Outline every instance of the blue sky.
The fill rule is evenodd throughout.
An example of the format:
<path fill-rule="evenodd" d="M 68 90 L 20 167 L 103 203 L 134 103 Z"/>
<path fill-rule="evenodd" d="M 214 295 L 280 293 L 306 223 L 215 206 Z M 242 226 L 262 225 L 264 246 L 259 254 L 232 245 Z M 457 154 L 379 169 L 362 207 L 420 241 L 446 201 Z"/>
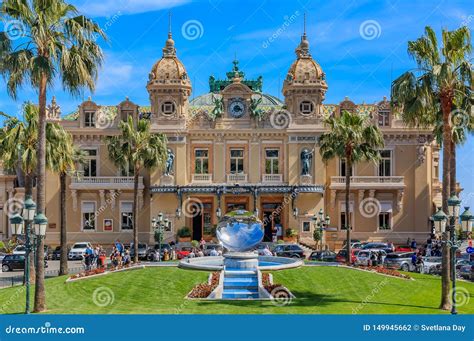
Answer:
<path fill-rule="evenodd" d="M 294 52 L 303 29 L 303 13 L 307 13 L 307 32 L 313 57 L 319 62 L 326 74 L 329 87 L 325 103 L 338 103 L 347 96 L 357 103 L 374 103 L 389 95 L 391 80 L 415 65 L 406 54 L 407 41 L 418 38 L 426 25 L 431 25 L 439 32 L 442 27 L 453 29 L 463 25 L 474 26 L 474 11 L 471 1 L 407 1 L 401 0 L 363 1 L 280 1 L 242 0 L 238 1 L 210 0 L 194 1 L 186 0 L 78 0 L 72 2 L 84 13 L 98 22 L 109 37 L 109 43 L 101 43 L 105 53 L 105 60 L 93 98 L 99 104 L 117 104 L 127 96 L 137 104 L 148 105 L 148 96 L 145 87 L 149 72 L 154 62 L 160 58 L 168 27 L 168 11 L 172 9 L 172 30 L 179 57 L 185 65 L 193 85 L 193 96 L 208 92 L 208 76 L 225 77 L 236 54 L 242 69 L 250 79 L 263 75 L 265 92 L 281 97 L 281 83 L 295 57 Z M 470 152 L 474 149 L 474 143 L 472 137 L 458 152 L 458 176 L 464 188 L 464 203 L 474 204 L 474 185 L 470 180 L 474 175 L 474 162 Z M 3 80 L 0 84 L 0 110 L 17 116 L 23 100 L 36 100 L 36 93 L 27 87 L 20 92 L 17 102 L 8 97 Z M 90 95 L 86 92 L 79 98 L 72 98 L 58 86 L 49 91 L 49 98 L 55 93 L 64 114 L 73 111 L 82 99 Z"/>

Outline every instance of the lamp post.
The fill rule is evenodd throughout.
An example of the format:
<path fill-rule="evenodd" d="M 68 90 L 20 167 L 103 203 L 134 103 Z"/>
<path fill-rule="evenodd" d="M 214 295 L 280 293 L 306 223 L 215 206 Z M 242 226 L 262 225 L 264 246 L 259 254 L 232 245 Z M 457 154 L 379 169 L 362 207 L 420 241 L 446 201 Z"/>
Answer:
<path fill-rule="evenodd" d="M 31 225 L 35 218 L 36 210 L 36 205 L 31 196 L 27 196 L 22 209 L 21 215 L 18 213 L 11 217 L 10 221 L 12 233 L 12 235 L 21 236 L 23 233 L 23 228 L 25 224 L 24 232 L 25 236 L 25 251 L 24 280 L 26 288 L 25 314 L 30 314 L 30 255 L 32 247 L 30 237 Z M 46 228 L 46 224 L 42 230 L 44 236 Z M 47 225 L 47 220 L 45 216 L 41 215 L 46 219 L 46 223 Z M 42 231 L 38 230 L 38 233 Z"/>
<path fill-rule="evenodd" d="M 472 225 L 474 218 L 469 210 L 469 207 L 465 207 L 465 211 L 460 216 L 460 208 L 461 200 L 456 195 L 452 195 L 448 200 L 448 215 L 439 208 L 437 212 L 432 217 L 435 224 L 436 233 L 437 232 L 445 235 L 449 230 L 450 236 L 443 239 L 442 243 L 449 247 L 451 254 L 452 289 L 452 305 L 451 314 L 457 314 L 456 303 L 456 271 L 455 267 L 456 261 L 456 251 L 460 246 L 462 241 L 457 240 L 455 228 L 456 222 L 461 217 L 461 228 L 469 234 L 472 230 Z"/>
<path fill-rule="evenodd" d="M 158 261 L 161 262 L 161 249 L 163 238 L 164 229 L 169 226 L 170 222 L 168 218 L 163 219 L 164 216 L 162 212 L 159 212 L 157 219 L 153 218 L 152 221 L 152 226 L 155 231 L 155 233 L 158 233 L 159 252 Z"/>
<path fill-rule="evenodd" d="M 323 248 L 323 231 L 328 227 L 330 223 L 330 218 L 327 214 L 324 218 L 324 214 L 323 209 L 320 209 L 318 213 L 313 216 L 312 220 L 313 220 L 315 224 L 315 228 L 319 228 L 320 236 L 321 239 L 320 246 L 321 251 Z"/>

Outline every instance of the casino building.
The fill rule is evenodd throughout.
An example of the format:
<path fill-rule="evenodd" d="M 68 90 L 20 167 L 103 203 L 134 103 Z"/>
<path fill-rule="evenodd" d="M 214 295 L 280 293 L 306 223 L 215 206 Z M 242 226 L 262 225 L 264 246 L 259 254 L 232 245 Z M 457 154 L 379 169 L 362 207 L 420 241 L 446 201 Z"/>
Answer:
<path fill-rule="evenodd" d="M 117 239 L 127 242 L 132 241 L 132 207 L 133 177 L 129 170 L 116 168 L 109 158 L 104 138 L 118 133 L 118 123 L 130 116 L 150 119 L 153 132 L 166 133 L 170 157 L 166 169 L 140 173 L 138 230 L 140 241 L 152 244 L 154 235 L 150 220 L 162 212 L 171 222 L 165 233 L 165 240 L 175 239 L 178 228 L 187 227 L 192 231 L 192 240 L 211 239 L 214 227 L 221 215 L 238 208 L 255 212 L 266 221 L 265 240 L 272 240 L 272 229 L 281 231 L 279 238 L 285 237 L 288 229 L 296 230 L 300 242 L 313 243 L 314 215 L 321 210 L 330 217 L 330 224 L 324 233 L 323 243 L 332 249 L 340 247 L 345 239 L 344 222 L 349 219 L 354 239 L 405 243 L 407 239 L 426 240 L 431 230 L 430 216 L 441 200 L 441 188 L 439 180 L 439 151 L 430 130 L 408 128 L 392 110 L 386 97 L 375 104 L 356 104 L 347 97 L 337 104 L 323 103 L 328 86 L 322 67 L 312 58 L 307 37 L 303 33 L 294 62 L 289 66 L 282 90 L 284 101 L 262 92 L 263 78 L 247 79 L 237 60 L 223 79 L 209 78 L 209 93 L 190 99 L 192 85 L 185 67 L 178 58 L 171 31 L 165 44 L 162 57 L 152 66 L 146 86 L 150 101 L 149 105 L 139 105 L 128 98 L 114 106 L 105 106 L 90 99 L 80 104 L 77 111 L 61 117 L 59 105 L 54 101 L 48 106 L 48 120 L 61 123 L 73 136 L 75 143 L 88 154 L 79 174 L 69 176 L 67 182 L 67 226 L 70 243 L 77 241 L 108 244 Z M 328 129 L 323 123 L 324 117 L 341 114 L 342 109 L 369 116 L 383 132 L 385 143 L 379 164 L 359 163 L 351 171 L 350 213 L 344 212 L 345 167 L 343 159 L 334 159 L 324 164 L 319 153 L 318 137 Z M 9 238 L 8 205 L 23 196 L 24 190 L 16 177 L 0 169 L 0 238 Z M 49 221 L 46 244 L 59 245 L 59 179 L 55 173 L 47 173 L 47 214 Z"/>

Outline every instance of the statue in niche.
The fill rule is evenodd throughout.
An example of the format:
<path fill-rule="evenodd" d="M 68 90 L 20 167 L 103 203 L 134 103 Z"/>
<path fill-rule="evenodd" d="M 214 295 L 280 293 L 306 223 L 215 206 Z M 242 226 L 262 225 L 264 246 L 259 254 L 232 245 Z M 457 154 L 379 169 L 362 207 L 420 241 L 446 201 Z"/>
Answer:
<path fill-rule="evenodd" d="M 166 163 L 165 175 L 168 176 L 172 175 L 173 173 L 173 169 L 175 156 L 172 150 L 168 148 L 167 153 L 168 153 L 168 157 Z"/>
<path fill-rule="evenodd" d="M 311 175 L 310 173 L 312 161 L 312 157 L 313 152 L 306 148 L 304 149 L 303 149 L 300 155 L 301 163 L 301 175 Z"/>

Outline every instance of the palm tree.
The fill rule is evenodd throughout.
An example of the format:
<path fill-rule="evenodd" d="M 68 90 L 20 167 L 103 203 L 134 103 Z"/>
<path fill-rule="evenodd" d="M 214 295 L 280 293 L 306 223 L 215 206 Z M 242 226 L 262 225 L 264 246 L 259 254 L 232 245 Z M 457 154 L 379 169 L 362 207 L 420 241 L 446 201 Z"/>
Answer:
<path fill-rule="evenodd" d="M 61 249 L 59 275 L 65 275 L 68 273 L 67 256 L 67 239 L 66 216 L 66 181 L 68 173 L 75 171 L 77 163 L 83 162 L 83 153 L 74 145 L 72 136 L 60 126 L 56 124 L 47 124 L 47 131 L 48 143 L 51 139 L 55 139 L 46 145 L 46 152 L 47 168 L 59 175 L 60 183 L 60 245 Z"/>
<path fill-rule="evenodd" d="M 122 121 L 119 123 L 120 135 L 107 137 L 106 141 L 110 158 L 117 166 L 123 169 L 129 169 L 133 167 L 134 182 L 133 201 L 133 220 L 134 242 L 134 262 L 138 262 L 138 212 L 137 208 L 138 200 L 138 194 L 139 174 L 142 169 L 150 170 L 157 167 L 163 167 L 166 161 L 167 157 L 166 138 L 163 134 L 151 133 L 149 120 L 145 119 L 134 120 L 132 116 L 129 116 L 127 121 Z"/>
<path fill-rule="evenodd" d="M 384 147 L 383 135 L 379 129 L 368 115 L 362 115 L 346 111 L 343 111 L 339 117 L 329 117 L 324 121 L 329 127 L 329 132 L 322 134 L 319 140 L 320 153 L 324 162 L 337 157 L 345 160 L 345 208 L 346 248 L 347 252 L 346 261 L 349 265 L 351 261 L 351 242 L 350 209 L 349 197 L 350 193 L 351 173 L 352 165 L 362 161 L 371 161 L 375 162 L 380 159 L 379 149 Z"/>
<path fill-rule="evenodd" d="M 11 30 L 0 32 L 0 72 L 7 80 L 7 90 L 11 97 L 16 98 L 18 88 L 27 82 L 38 91 L 39 115 L 37 154 L 37 211 L 44 214 L 45 208 L 46 137 L 46 109 L 47 89 L 53 85 L 55 77 L 59 77 L 64 88 L 74 95 L 79 95 L 82 89 L 86 87 L 93 91 L 97 77 L 98 69 L 102 62 L 103 58 L 102 50 L 96 42 L 97 37 L 105 38 L 105 34 L 98 25 L 83 15 L 79 15 L 76 8 L 62 0 L 4 0 L 0 6 L 0 17 L 3 22 L 15 23 L 11 25 L 4 25 Z M 44 274 L 44 243 L 41 239 L 37 246 L 37 264 L 34 312 L 40 312 L 45 310 Z"/>
<path fill-rule="evenodd" d="M 399 111 L 404 122 L 410 126 L 417 127 L 434 127 L 434 133 L 443 148 L 442 202 L 443 210 L 447 213 L 449 196 L 456 191 L 455 158 L 455 145 L 462 140 L 464 135 L 459 132 L 469 128 L 471 119 L 472 74 L 473 70 L 470 58 L 472 48 L 469 28 L 464 26 L 452 31 L 442 30 L 442 46 L 439 46 L 435 31 L 427 25 L 424 35 L 416 40 L 408 42 L 408 53 L 415 61 L 418 67 L 414 70 L 405 72 L 392 83 L 392 105 Z M 445 244 L 443 248 L 442 267 L 442 291 L 440 308 L 448 310 L 452 307 L 449 297 L 450 275 L 449 247 Z M 446 234 L 442 238 L 449 238 Z"/>
<path fill-rule="evenodd" d="M 0 133 L 0 158 L 2 159 L 5 169 L 11 170 L 19 168 L 25 175 L 25 197 L 32 197 L 33 187 L 33 181 L 36 176 L 37 155 L 36 151 L 38 139 L 38 131 L 39 111 L 37 106 L 27 101 L 23 107 L 23 120 L 19 120 L 4 114 L 7 118 Z M 68 156 L 64 154 L 69 152 L 73 153 L 71 136 L 58 123 L 47 123 L 46 130 L 47 141 L 46 148 L 46 160 L 49 167 L 55 170 L 56 164 Z M 30 262 L 30 282 L 33 283 L 35 278 L 35 272 L 34 261 L 31 257 Z M 33 258 L 33 252 L 29 255 Z M 75 167 L 74 163 L 70 166 Z"/>

